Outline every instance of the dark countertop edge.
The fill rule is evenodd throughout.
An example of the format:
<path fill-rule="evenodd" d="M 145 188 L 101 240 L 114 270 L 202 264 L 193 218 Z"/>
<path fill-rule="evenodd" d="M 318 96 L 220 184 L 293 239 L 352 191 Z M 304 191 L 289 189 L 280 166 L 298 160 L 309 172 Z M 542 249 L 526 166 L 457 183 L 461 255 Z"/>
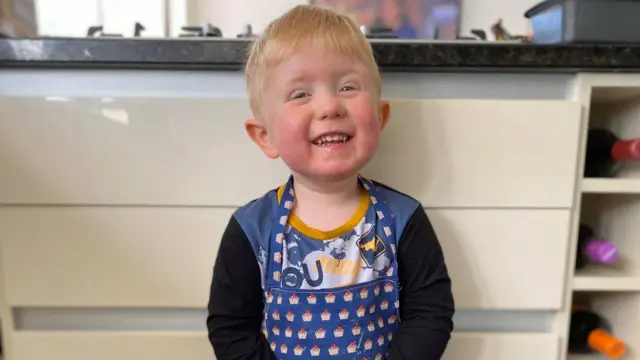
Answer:
<path fill-rule="evenodd" d="M 77 62 L 49 62 L 45 61 L 31 62 L 6 62 L 0 61 L 0 69 L 43 70 L 59 69 L 66 70 L 121 70 L 202 71 L 227 72 L 242 72 L 244 67 L 240 64 L 219 64 L 171 63 L 156 63 L 94 62 L 87 63 Z M 478 73 L 527 73 L 538 72 L 567 74 L 603 72 L 614 73 L 640 73 L 640 65 L 626 68 L 622 67 L 588 67 L 546 66 L 542 67 L 528 66 L 519 67 L 515 66 L 484 66 L 380 66 L 381 73 L 451 73 L 462 72 L 467 73 L 471 72 Z"/>
<path fill-rule="evenodd" d="M 640 72 L 640 44 L 530 44 L 491 42 L 485 43 L 471 41 L 447 42 L 385 40 L 371 40 L 372 46 L 382 72 L 540 72 L 563 73 L 590 72 Z M 0 39 L 0 68 L 99 69 L 242 71 L 249 40 L 232 39 L 156 39 L 66 38 L 15 39 Z"/>

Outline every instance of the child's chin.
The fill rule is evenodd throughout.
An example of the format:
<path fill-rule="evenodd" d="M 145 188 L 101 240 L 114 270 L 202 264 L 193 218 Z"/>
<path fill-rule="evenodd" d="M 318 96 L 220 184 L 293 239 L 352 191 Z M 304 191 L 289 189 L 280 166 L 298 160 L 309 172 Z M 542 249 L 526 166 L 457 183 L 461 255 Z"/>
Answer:
<path fill-rule="evenodd" d="M 357 176 L 361 168 L 360 163 L 354 159 L 331 159 L 327 160 L 315 159 L 317 161 L 311 160 L 297 166 L 290 166 L 295 164 L 288 164 L 293 172 L 300 175 L 309 180 L 321 182 L 334 182 L 348 179 Z"/>
<path fill-rule="evenodd" d="M 335 169 L 337 168 L 327 169 L 324 171 L 319 171 L 315 174 L 314 178 L 321 181 L 333 182 L 345 180 L 354 177 L 358 174 L 358 169 L 353 167 L 347 167 L 343 168 Z"/>

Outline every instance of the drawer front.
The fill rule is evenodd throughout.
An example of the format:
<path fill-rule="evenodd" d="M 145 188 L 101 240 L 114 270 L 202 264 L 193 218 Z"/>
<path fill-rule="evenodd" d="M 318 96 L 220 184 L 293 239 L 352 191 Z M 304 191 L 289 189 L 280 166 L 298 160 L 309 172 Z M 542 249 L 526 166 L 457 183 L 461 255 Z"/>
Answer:
<path fill-rule="evenodd" d="M 281 161 L 268 160 L 248 138 L 243 127 L 243 121 L 250 116 L 246 99 L 178 98 L 135 98 L 117 99 L 112 103 L 101 103 L 99 98 L 80 98 L 65 102 L 53 102 L 38 98 L 0 98 L 0 142 L 2 149 L 0 160 L 0 202 L 11 203 L 86 204 L 163 204 L 239 206 L 286 181 L 288 171 Z M 384 132 L 381 150 L 362 173 L 415 197 L 429 207 L 568 207 L 572 204 L 581 106 L 570 101 L 426 100 L 391 100 L 392 118 Z"/>
<path fill-rule="evenodd" d="M 561 308 L 562 304 L 569 236 L 570 210 L 488 210 L 467 209 L 463 210 L 429 210 L 428 215 L 441 242 L 452 281 L 453 290 L 457 308 L 470 309 L 556 310 Z"/>
<path fill-rule="evenodd" d="M 392 118 L 384 132 L 382 147 L 366 171 L 374 175 L 377 180 L 397 188 L 417 198 L 428 207 L 571 207 L 573 200 L 580 122 L 580 105 L 567 101 L 525 101 L 461 100 L 405 101 L 395 100 L 391 107 Z"/>
<path fill-rule="evenodd" d="M 5 280 L 5 295 L 9 306 L 61 307 L 157 307 L 202 308 L 206 306 L 214 261 L 222 234 L 232 213 L 233 209 L 169 208 L 108 208 L 74 207 L 62 208 L 0 208 L 0 227 L 2 231 L 2 263 Z"/>
<path fill-rule="evenodd" d="M 13 353 L 12 360 L 123 360 L 142 359 L 165 360 L 187 359 L 192 360 L 215 360 L 212 349 L 205 332 L 163 332 L 159 331 L 147 332 L 75 332 L 15 332 L 12 337 Z"/>
<path fill-rule="evenodd" d="M 454 333 L 445 353 L 442 360 L 558 360 L 559 341 L 558 337 L 552 334 L 537 333 Z"/>
<path fill-rule="evenodd" d="M 102 333 L 96 332 L 48 333 L 44 332 L 38 333 L 25 332 L 13 334 L 14 360 L 39 360 L 43 359 L 60 360 L 117 360 L 140 359 L 171 360 L 179 359 L 202 360 L 215 359 L 205 333 Z M 454 333 L 442 360 L 557 360 L 559 341 L 556 336 L 549 334 L 521 333 L 502 334 L 492 333 Z"/>
<path fill-rule="evenodd" d="M 206 302 L 213 264 L 222 233 L 232 213 L 232 209 L 46 207 L 42 208 L 20 208 L 0 208 L 0 226 L 3 230 L 2 258 L 7 301 L 12 306 L 97 306 L 202 307 Z M 570 210 L 466 210 L 427 210 L 444 250 L 458 307 L 474 309 L 558 309 L 561 304 L 570 215 Z"/>

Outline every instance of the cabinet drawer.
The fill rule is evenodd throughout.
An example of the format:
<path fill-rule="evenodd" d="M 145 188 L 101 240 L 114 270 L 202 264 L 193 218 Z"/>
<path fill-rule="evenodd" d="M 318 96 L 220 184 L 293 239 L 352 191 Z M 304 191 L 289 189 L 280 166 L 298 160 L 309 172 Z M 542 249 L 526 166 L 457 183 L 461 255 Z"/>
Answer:
<path fill-rule="evenodd" d="M 442 360 L 555 360 L 558 358 L 559 340 L 557 336 L 551 334 L 539 333 L 454 333 L 445 353 Z"/>
<path fill-rule="evenodd" d="M 53 360 L 110 360 L 143 359 L 172 360 L 179 359 L 206 360 L 215 359 L 205 333 L 175 333 L 153 332 L 134 333 L 118 332 L 112 333 L 90 332 L 18 332 L 13 335 L 14 360 L 40 360 L 45 358 Z M 454 333 L 442 360 L 557 360 L 559 341 L 556 336 L 549 334 L 523 333 Z"/>
<path fill-rule="evenodd" d="M 391 107 L 392 116 L 383 135 L 382 147 L 366 171 L 376 179 L 415 197 L 429 207 L 524 207 L 569 208 L 573 202 L 580 122 L 580 107 L 578 103 L 565 101 L 452 100 L 417 101 L 412 100 L 394 100 Z"/>
<path fill-rule="evenodd" d="M 12 360 L 120 360 L 143 359 L 166 360 L 186 359 L 193 360 L 210 360 L 215 358 L 205 332 L 164 332 L 160 331 L 146 332 L 57 332 L 15 332 L 11 337 L 13 348 Z"/>
<path fill-rule="evenodd" d="M 493 309 L 540 310 L 561 309 L 569 235 L 570 210 L 488 210 L 466 209 L 464 210 L 429 210 L 428 215 L 442 245 L 452 282 L 456 306 L 462 309 Z"/>
<path fill-rule="evenodd" d="M 12 306 L 110 306 L 203 307 L 207 298 L 212 268 L 221 235 L 233 211 L 229 209 L 91 208 L 0 208 L 0 226 L 3 230 L 2 257 L 7 300 Z M 561 304 L 570 215 L 570 210 L 442 210 L 429 210 L 428 214 L 442 244 L 452 280 L 457 307 L 470 309 L 558 309 Z"/>
<path fill-rule="evenodd" d="M 95 204 L 158 204 L 239 206 L 286 181 L 288 171 L 281 161 L 268 160 L 249 139 L 244 130 L 243 121 L 250 116 L 247 99 L 175 98 L 120 98 L 109 104 L 101 103 L 99 98 L 80 98 L 67 102 L 50 102 L 37 98 L 0 98 L 0 143 L 3 147 L 0 163 L 0 203 Z M 380 151 L 362 173 L 415 197 L 430 207 L 568 207 L 572 204 L 580 119 L 580 105 L 570 101 L 456 100 L 409 100 L 391 99 L 391 120 L 384 132 Z"/>
<path fill-rule="evenodd" d="M 5 295 L 9 306 L 57 307 L 156 307 L 205 308 L 208 297 L 214 261 L 222 234 L 232 214 L 233 209 L 126 208 L 52 207 L 48 208 L 0 208 L 0 227 L 2 231 L 2 263 L 5 280 Z"/>

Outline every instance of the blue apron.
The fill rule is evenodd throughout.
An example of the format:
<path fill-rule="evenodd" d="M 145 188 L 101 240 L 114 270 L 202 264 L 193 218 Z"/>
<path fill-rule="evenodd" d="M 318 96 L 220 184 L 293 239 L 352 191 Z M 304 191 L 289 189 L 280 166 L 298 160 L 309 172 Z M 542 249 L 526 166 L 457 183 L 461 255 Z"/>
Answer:
<path fill-rule="evenodd" d="M 397 261 L 393 250 L 390 271 L 372 281 L 338 288 L 326 289 L 290 289 L 281 285 L 282 264 L 286 225 L 295 199 L 293 188 L 293 179 L 289 178 L 278 206 L 269 246 L 268 265 L 266 273 L 267 279 L 265 292 L 266 304 L 264 329 L 272 350 L 278 359 L 302 359 L 307 358 L 330 359 L 358 359 L 381 360 L 386 358 L 390 342 L 398 327 L 399 319 L 399 288 L 397 276 Z M 382 242 L 386 249 L 395 249 L 395 223 L 393 216 L 377 186 L 360 176 L 359 180 L 369 194 L 377 216 L 375 241 Z"/>

